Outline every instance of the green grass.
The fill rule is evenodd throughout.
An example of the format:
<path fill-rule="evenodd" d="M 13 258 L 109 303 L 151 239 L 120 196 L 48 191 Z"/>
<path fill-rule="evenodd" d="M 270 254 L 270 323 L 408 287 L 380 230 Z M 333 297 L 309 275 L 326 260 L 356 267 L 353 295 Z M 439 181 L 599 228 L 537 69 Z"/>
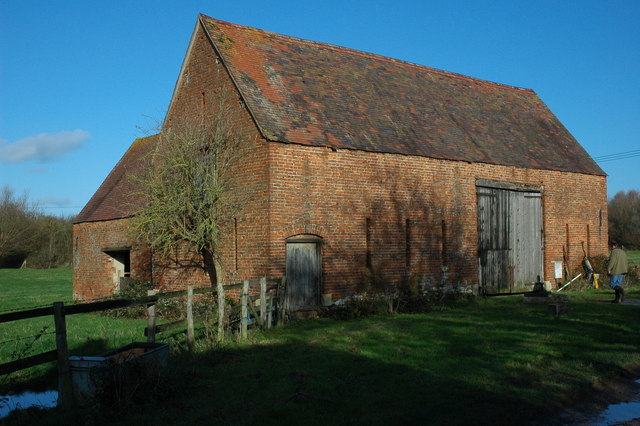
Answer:
<path fill-rule="evenodd" d="M 0 313 L 10 312 L 38 307 L 51 306 L 53 302 L 62 301 L 66 304 L 72 304 L 72 268 L 58 268 L 47 270 L 25 269 L 0 269 Z M 146 325 L 146 320 L 137 320 L 113 318 L 92 314 L 81 314 L 67 317 L 67 338 L 70 355 L 95 355 L 112 348 L 143 339 L 143 330 Z M 55 349 L 55 328 L 52 316 L 0 323 L 0 364 Z M 27 387 L 38 388 L 54 387 L 55 363 L 48 363 L 7 376 L 0 376 L 0 396 L 9 390 L 19 391 Z"/>
<path fill-rule="evenodd" d="M 630 265 L 640 266 L 640 250 L 631 250 L 627 251 L 628 260 Z"/>
<path fill-rule="evenodd" d="M 31 423 L 160 424 L 463 424 L 527 424 L 536 419 L 542 421 L 556 410 L 579 399 L 603 377 L 611 378 L 628 368 L 640 365 L 640 335 L 637 328 L 640 306 L 609 304 L 614 292 L 607 290 L 565 293 L 570 297 L 568 313 L 558 318 L 550 316 L 545 305 L 523 304 L 521 296 L 498 298 L 480 298 L 424 313 L 369 317 L 343 322 L 326 319 L 304 321 L 263 332 L 253 330 L 249 342 L 227 344 L 219 348 L 210 348 L 200 342 L 195 354 L 175 353 L 155 392 L 143 393 L 123 407 L 94 406 L 66 413 L 56 410 L 41 416 L 26 417 Z M 116 344 L 118 337 L 109 340 L 108 333 L 118 333 L 106 323 L 101 330 L 84 330 L 82 335 L 107 337 L 107 344 Z M 78 324 L 70 323 L 70 329 L 83 330 L 82 321 L 95 328 L 96 316 L 77 316 Z M 628 298 L 640 298 L 639 288 L 630 288 Z M 17 414 L 16 422 L 26 419 Z"/>
<path fill-rule="evenodd" d="M 50 306 L 54 301 L 62 301 L 66 303 L 72 301 L 72 267 L 45 270 L 31 269 L 0 269 L 0 313 L 32 308 L 46 305 Z"/>

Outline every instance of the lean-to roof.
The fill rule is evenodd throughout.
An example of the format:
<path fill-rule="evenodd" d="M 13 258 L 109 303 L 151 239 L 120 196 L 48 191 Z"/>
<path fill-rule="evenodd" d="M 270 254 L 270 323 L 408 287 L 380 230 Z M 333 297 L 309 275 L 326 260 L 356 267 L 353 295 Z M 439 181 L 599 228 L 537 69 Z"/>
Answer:
<path fill-rule="evenodd" d="M 139 207 L 142 199 L 138 190 L 138 183 L 135 177 L 146 163 L 146 156 L 157 144 L 158 134 L 136 139 L 121 159 L 112 170 L 99 188 L 75 219 L 74 223 L 108 220 L 128 217 Z"/>

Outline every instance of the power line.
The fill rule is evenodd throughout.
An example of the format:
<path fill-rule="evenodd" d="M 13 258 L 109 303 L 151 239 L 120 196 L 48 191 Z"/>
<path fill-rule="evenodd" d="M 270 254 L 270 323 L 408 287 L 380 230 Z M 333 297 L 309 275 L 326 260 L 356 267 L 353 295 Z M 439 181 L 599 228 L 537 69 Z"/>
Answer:
<path fill-rule="evenodd" d="M 619 153 L 611 154 L 595 157 L 593 158 L 595 161 L 600 163 L 603 162 L 618 160 L 636 157 L 640 156 L 640 150 L 633 150 Z"/>

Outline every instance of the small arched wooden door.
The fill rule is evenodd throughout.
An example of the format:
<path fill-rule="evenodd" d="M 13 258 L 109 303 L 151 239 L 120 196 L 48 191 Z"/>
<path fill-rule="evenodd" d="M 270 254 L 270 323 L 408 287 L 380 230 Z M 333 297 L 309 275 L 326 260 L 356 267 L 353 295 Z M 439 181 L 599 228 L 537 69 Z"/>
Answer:
<path fill-rule="evenodd" d="M 291 311 L 311 309 L 319 305 L 320 297 L 321 271 L 321 238 L 313 235 L 301 235 L 287 239 L 286 246 L 286 293 L 287 305 Z"/>

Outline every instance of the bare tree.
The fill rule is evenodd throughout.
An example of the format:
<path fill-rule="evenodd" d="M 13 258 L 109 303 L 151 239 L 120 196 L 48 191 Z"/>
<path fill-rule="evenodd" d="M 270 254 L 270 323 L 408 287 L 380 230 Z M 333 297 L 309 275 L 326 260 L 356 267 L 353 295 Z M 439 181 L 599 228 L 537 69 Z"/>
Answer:
<path fill-rule="evenodd" d="M 250 136 L 248 130 L 242 126 L 242 111 L 237 95 L 230 87 L 222 85 L 215 92 L 209 114 L 195 119 L 182 117 L 179 123 L 161 130 L 158 144 L 146 161 L 145 170 L 138 177 L 140 196 L 144 201 L 143 206 L 134 213 L 131 232 L 147 244 L 157 254 L 177 266 L 184 265 L 185 253 L 196 253 L 200 257 L 195 266 L 202 267 L 209 276 L 212 286 L 217 284 L 216 262 L 219 258 L 222 231 L 224 224 L 241 207 L 233 188 L 233 176 L 231 169 L 241 156 L 242 150 Z"/>

